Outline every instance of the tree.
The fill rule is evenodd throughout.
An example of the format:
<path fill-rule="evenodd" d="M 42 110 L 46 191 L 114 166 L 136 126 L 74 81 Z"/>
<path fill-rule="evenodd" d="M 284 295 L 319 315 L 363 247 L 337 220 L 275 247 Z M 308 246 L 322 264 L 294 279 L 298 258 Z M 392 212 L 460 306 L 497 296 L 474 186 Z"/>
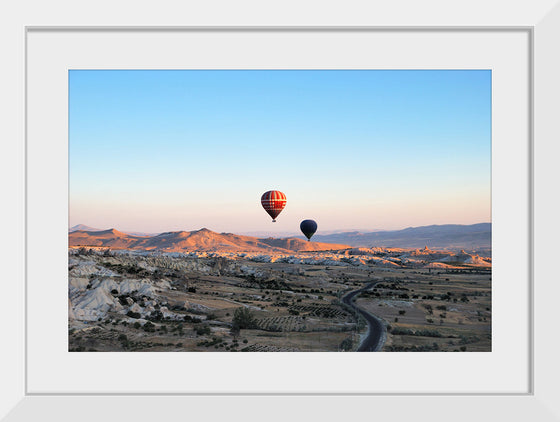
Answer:
<path fill-rule="evenodd" d="M 240 327 L 235 323 L 233 323 L 230 331 L 231 335 L 235 338 L 233 339 L 236 340 L 240 333 Z"/>
<path fill-rule="evenodd" d="M 248 308 L 237 308 L 234 313 L 232 322 L 234 326 L 237 325 L 241 329 L 250 329 L 256 327 L 256 321 L 253 312 Z"/>

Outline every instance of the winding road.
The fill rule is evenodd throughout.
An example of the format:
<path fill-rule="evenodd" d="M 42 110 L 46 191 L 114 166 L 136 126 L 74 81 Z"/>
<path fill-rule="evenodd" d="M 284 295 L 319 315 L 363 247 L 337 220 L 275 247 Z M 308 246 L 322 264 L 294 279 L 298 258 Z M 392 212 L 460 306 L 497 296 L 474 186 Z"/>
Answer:
<path fill-rule="evenodd" d="M 351 292 L 345 295 L 342 299 L 343 302 L 353 308 L 361 314 L 368 323 L 368 335 L 360 345 L 356 351 L 360 352 L 380 351 L 382 347 L 385 339 L 385 329 L 380 320 L 368 312 L 355 305 L 352 301 L 353 298 L 360 293 L 373 287 L 378 282 L 373 282 L 362 288 Z"/>

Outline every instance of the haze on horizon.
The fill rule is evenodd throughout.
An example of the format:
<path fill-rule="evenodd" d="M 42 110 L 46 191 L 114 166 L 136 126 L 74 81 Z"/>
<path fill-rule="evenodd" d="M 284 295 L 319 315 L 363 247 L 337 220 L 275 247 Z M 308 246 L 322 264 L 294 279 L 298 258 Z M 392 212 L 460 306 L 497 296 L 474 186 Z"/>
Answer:
<path fill-rule="evenodd" d="M 69 227 L 80 223 L 101 229 L 114 228 L 123 231 L 158 232 L 207 228 L 217 232 L 245 233 L 249 232 L 296 233 L 302 219 L 311 218 L 318 222 L 319 231 L 392 229 L 435 224 L 472 224 L 491 221 L 491 72 L 481 70 L 451 71 L 149 71 L 73 70 L 69 71 Z M 287 194 L 287 206 L 274 224 L 260 205 L 260 194 L 274 188 Z"/>

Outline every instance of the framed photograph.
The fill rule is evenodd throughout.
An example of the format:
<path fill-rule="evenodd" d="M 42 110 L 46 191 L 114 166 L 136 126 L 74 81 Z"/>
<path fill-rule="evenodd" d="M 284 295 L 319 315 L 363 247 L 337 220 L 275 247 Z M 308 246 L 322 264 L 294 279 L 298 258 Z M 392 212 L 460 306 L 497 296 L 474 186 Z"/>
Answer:
<path fill-rule="evenodd" d="M 124 3 L 114 10 L 121 22 L 105 16 L 93 25 L 70 14 L 60 21 L 50 11 L 39 25 L 20 9 L 8 51 L 17 65 L 6 79 L 20 81 L 11 88 L 11 107 L 21 112 L 9 121 L 7 136 L 20 140 L 7 145 L 16 156 L 11 171 L 19 176 L 13 188 L 19 214 L 13 229 L 22 243 L 14 262 L 21 264 L 8 286 L 7 338 L 13 346 L 3 352 L 3 414 L 7 420 L 28 420 L 48 414 L 57 420 L 71 420 L 87 406 L 89 419 L 133 417 L 144 420 L 190 414 L 198 417 L 254 419 L 275 407 L 273 419 L 290 417 L 294 405 L 311 415 L 335 419 L 374 410 L 378 416 L 402 419 L 445 420 L 451 413 L 464 420 L 497 418 L 559 420 L 554 381 L 558 373 L 553 341 L 554 301 L 559 288 L 546 280 L 553 276 L 551 263 L 541 257 L 550 255 L 552 200 L 545 191 L 552 189 L 549 160 L 555 159 L 549 145 L 558 133 L 553 107 L 559 90 L 555 77 L 560 69 L 554 50 L 560 19 L 560 5 L 524 6 L 505 19 L 497 6 L 486 10 L 485 18 L 467 15 L 465 22 L 443 12 L 434 22 L 431 8 L 402 20 L 396 10 L 388 10 L 365 27 L 357 17 L 347 27 L 332 26 L 319 19 L 303 26 L 299 20 L 263 21 L 257 12 L 248 22 L 238 10 L 227 25 L 213 25 L 211 20 L 194 20 L 176 27 L 169 16 L 158 28 L 127 16 Z M 416 89 L 400 76 L 424 74 L 415 81 L 433 93 L 438 89 L 428 75 L 465 75 L 469 82 L 449 83 L 445 97 L 451 111 L 455 98 L 472 100 L 474 105 L 458 109 L 488 122 L 488 187 L 491 191 L 491 302 L 488 315 L 479 312 L 477 321 L 490 330 L 489 342 L 441 344 L 436 340 L 412 353 L 326 353 L 291 338 L 292 349 L 277 348 L 278 353 L 192 353 L 200 344 L 173 341 L 173 349 L 95 350 L 104 344 L 86 345 L 69 332 L 69 314 L 81 311 L 80 320 L 111 324 L 122 348 L 121 318 L 74 307 L 69 298 L 69 246 L 79 253 L 85 235 L 69 237 L 68 224 L 89 223 L 75 218 L 105 216 L 109 207 L 121 207 L 129 221 L 150 221 L 145 203 L 136 209 L 108 199 L 109 185 L 121 195 L 135 183 L 156 186 L 150 195 L 162 191 L 161 180 L 121 164 L 146 147 L 140 131 L 123 144 L 107 135 L 127 125 L 122 109 L 144 101 L 156 101 L 156 85 L 176 89 L 170 77 L 200 93 L 211 111 L 188 124 L 192 134 L 205 118 L 212 125 L 212 112 L 230 115 L 236 107 L 240 123 L 245 103 L 240 99 L 257 77 L 271 101 L 282 101 L 279 87 L 315 85 L 315 96 L 329 102 L 337 85 L 350 84 L 347 75 L 369 78 L 380 73 L 408 94 Z M 176 307 L 114 289 L 108 291 L 123 305 L 122 315 L 162 329 L 158 318 L 196 318 L 195 311 L 208 302 L 193 296 L 190 306 Z M 206 150 L 196 143 L 183 146 L 194 170 L 188 180 L 207 189 L 213 166 Z M 153 139 L 144 165 L 165 172 L 165 162 L 181 166 L 165 153 L 166 143 L 153 150 Z M 426 161 L 455 163 L 453 156 L 432 157 L 435 140 L 420 137 L 423 147 L 404 143 Z M 229 138 L 232 160 L 242 147 L 253 151 L 258 147 L 282 154 L 272 135 L 268 145 L 255 141 L 246 145 L 233 134 Z M 451 152 L 462 157 L 474 155 L 479 147 L 470 137 L 474 127 L 464 124 L 460 148 Z M 85 179 L 79 169 L 93 173 L 97 163 L 103 163 L 103 171 L 94 174 L 98 183 L 77 193 L 71 189 Z M 453 210 L 459 215 L 473 209 L 470 192 L 459 189 Z M 337 151 L 345 151 L 341 135 L 321 158 L 336 168 Z M 406 170 L 393 163 L 394 176 L 389 168 L 358 177 L 394 178 Z M 160 119 L 172 127 L 177 109 L 160 102 Z M 263 195 L 263 206 L 273 219 L 271 202 L 286 199 L 275 191 Z M 93 127 L 84 115 L 105 115 L 107 128 Z M 350 120 L 360 110 L 332 107 L 334 115 Z M 234 133 L 232 118 L 217 119 L 222 133 Z M 204 320 L 214 320 L 213 331 L 227 318 L 217 310 Z M 386 118 L 398 120 L 398 111 L 387 97 Z M 423 110 L 408 119 L 434 125 Z M 318 228 L 302 223 L 302 232 L 310 238 Z M 340 349 L 345 339 L 340 336 L 326 346 Z M 359 224 L 359 209 L 348 207 L 355 224 Z M 441 113 L 442 126 L 459 116 Z M 72 143 L 80 133 L 88 135 L 87 143 Z M 133 241 L 151 237 L 149 233 L 132 233 Z M 98 101 L 79 105 L 84 93 Z M 319 291 L 315 292 L 315 303 L 332 292 Z M 341 165 L 350 182 L 355 169 Z M 489 102 L 476 103 L 478 89 Z M 486 85 L 475 85 L 470 76 L 480 77 Z M 456 165 L 444 177 L 464 171 Z M 535 209 L 535 194 L 546 207 Z M 470 353 L 443 353 L 462 347 Z M 144 129 L 149 132 L 151 115 L 146 115 Z M 81 203 L 78 195 L 96 193 Z M 290 314 L 302 311 L 294 301 Z M 128 91 L 127 101 L 114 92 Z M 257 342 L 247 335 L 247 348 Z M 111 250 L 95 251 L 111 258 Z M 305 110 L 294 105 L 293 112 L 303 114 Z M 545 187 L 534 186 L 534 180 L 542 180 Z M 362 93 L 363 108 L 370 92 Z M 298 154 L 294 143 L 287 153 Z M 229 232 L 227 224 L 215 231 Z M 229 104 L 217 109 L 219 100 Z M 105 154 L 112 154 L 108 168 Z M 137 96 L 142 89 L 151 95 Z M 149 21 L 149 10 L 141 13 Z M 122 180 L 135 179 L 129 186 Z"/>

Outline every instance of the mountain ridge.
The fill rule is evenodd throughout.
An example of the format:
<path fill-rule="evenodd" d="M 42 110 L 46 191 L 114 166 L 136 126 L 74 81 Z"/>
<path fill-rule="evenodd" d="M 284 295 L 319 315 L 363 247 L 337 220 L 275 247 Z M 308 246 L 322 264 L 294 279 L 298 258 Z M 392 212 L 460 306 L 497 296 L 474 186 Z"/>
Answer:
<path fill-rule="evenodd" d="M 469 225 L 451 224 L 408 227 L 398 230 L 379 230 L 364 232 L 354 230 L 319 233 L 315 234 L 310 244 L 323 243 L 347 247 L 377 247 L 422 248 L 427 245 L 431 248 L 456 249 L 491 249 L 491 223 L 478 223 Z M 309 247 L 290 241 L 279 242 L 265 239 L 296 239 L 307 241 L 302 235 L 284 235 L 280 237 L 268 237 L 229 233 L 217 233 L 206 228 L 190 231 L 181 230 L 154 234 L 131 232 L 123 232 L 113 229 L 73 230 L 80 227 L 93 228 L 80 224 L 69 229 L 69 237 L 75 238 L 71 241 L 75 243 L 80 236 L 85 242 L 84 234 L 71 234 L 79 232 L 89 232 L 92 237 L 115 237 L 114 241 L 106 243 L 108 247 L 121 247 L 135 243 L 140 247 L 142 242 L 138 238 L 151 239 L 143 242 L 145 246 L 156 249 L 172 238 L 183 238 L 187 243 L 187 249 L 195 247 L 197 236 L 201 238 L 204 248 L 223 246 L 239 250 L 234 243 L 239 242 L 246 247 L 250 246 L 251 250 L 274 248 L 293 250 L 294 247 L 303 250 Z M 204 236 L 214 237 L 214 246 L 208 240 L 202 240 Z M 224 236 L 228 238 L 219 241 L 215 236 Z M 107 232 L 114 230 L 112 235 Z"/>
<path fill-rule="evenodd" d="M 432 248 L 463 249 L 491 248 L 491 223 L 479 223 L 470 225 L 451 224 L 408 227 L 404 229 L 369 232 L 349 232 L 325 235 L 317 234 L 313 237 L 318 241 L 327 242 L 341 242 L 356 247 L 369 247 L 373 246 L 415 248 L 421 248 L 425 246 Z"/>
<path fill-rule="evenodd" d="M 69 233 L 69 247 L 103 247 L 123 249 L 158 250 L 169 252 L 202 251 L 263 252 L 279 252 L 284 253 L 291 252 L 348 249 L 350 245 L 313 242 L 308 242 L 294 237 L 281 239 L 273 238 L 259 238 L 228 233 L 218 233 L 204 228 L 199 230 L 191 231 L 164 232 L 154 236 L 145 237 L 130 235 L 115 229 L 110 229 L 102 231 L 87 231 L 79 230 Z"/>

